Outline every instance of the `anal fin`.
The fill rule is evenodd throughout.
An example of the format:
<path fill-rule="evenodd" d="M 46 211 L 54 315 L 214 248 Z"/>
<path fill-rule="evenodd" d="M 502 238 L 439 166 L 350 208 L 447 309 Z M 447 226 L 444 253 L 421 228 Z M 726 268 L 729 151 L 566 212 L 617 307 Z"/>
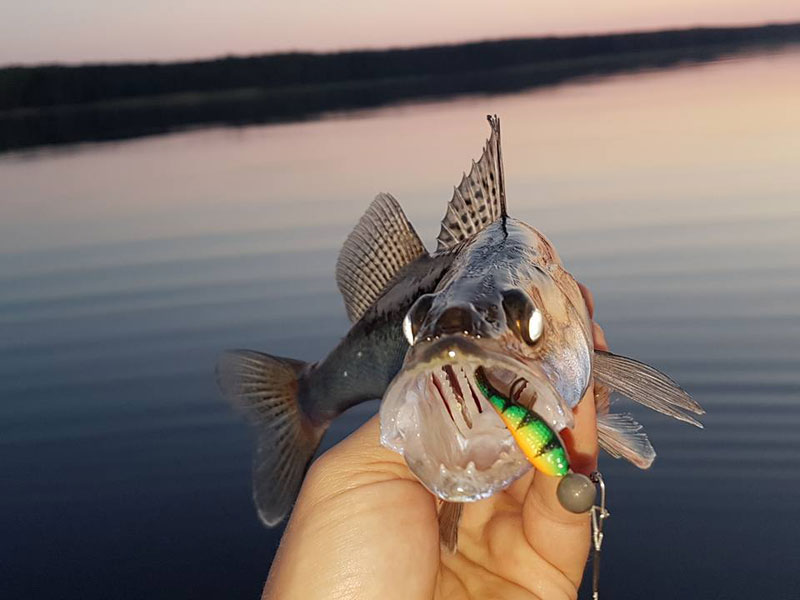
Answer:
<path fill-rule="evenodd" d="M 646 469 L 651 466 L 656 456 L 655 452 L 647 436 L 642 430 L 642 426 L 627 414 L 611 414 L 598 415 L 597 422 L 598 442 L 601 448 L 614 458 L 624 458 L 641 469 Z"/>

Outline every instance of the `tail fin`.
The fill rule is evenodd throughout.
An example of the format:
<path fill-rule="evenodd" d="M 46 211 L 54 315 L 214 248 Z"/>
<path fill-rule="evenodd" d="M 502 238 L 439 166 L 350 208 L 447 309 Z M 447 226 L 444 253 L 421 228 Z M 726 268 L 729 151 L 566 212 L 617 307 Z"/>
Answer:
<path fill-rule="evenodd" d="M 287 516 L 299 492 L 304 475 L 327 426 L 313 424 L 298 403 L 298 378 L 307 363 L 246 350 L 226 352 L 220 359 L 217 368 L 218 384 L 224 396 L 256 426 L 258 434 L 253 470 L 253 495 L 260 520 L 269 527 L 275 526 Z"/>

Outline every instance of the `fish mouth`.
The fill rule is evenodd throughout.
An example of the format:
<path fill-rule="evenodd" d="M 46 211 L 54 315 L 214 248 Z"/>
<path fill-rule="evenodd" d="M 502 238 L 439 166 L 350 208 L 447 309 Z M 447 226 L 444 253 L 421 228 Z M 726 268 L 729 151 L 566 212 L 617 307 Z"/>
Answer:
<path fill-rule="evenodd" d="M 494 408 L 482 392 L 475 377 L 486 378 L 493 388 L 516 403 L 532 409 L 556 431 L 573 426 L 573 414 L 538 364 L 520 361 L 506 352 L 486 348 L 493 342 L 469 339 L 464 336 L 451 336 L 411 349 L 403 367 L 387 389 L 380 408 L 381 444 L 403 455 L 410 469 L 429 490 L 443 500 L 463 502 L 485 498 L 506 487 L 528 470 L 531 465 Z"/>

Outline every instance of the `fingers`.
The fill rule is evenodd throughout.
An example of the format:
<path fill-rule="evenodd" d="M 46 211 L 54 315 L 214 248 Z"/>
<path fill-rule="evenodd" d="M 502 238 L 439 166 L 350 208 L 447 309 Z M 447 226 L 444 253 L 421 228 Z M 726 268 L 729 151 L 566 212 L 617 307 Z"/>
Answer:
<path fill-rule="evenodd" d="M 608 351 L 608 347 L 604 332 L 603 330 L 596 322 L 592 321 L 593 330 L 593 334 L 595 349 L 600 350 Z M 589 289 L 584 284 L 578 283 L 578 286 L 586 304 L 590 318 L 594 319 L 595 309 L 595 304 L 593 295 Z"/>
<path fill-rule="evenodd" d="M 590 546 L 590 515 L 586 513 L 577 515 L 564 509 L 558 501 L 556 491 L 560 479 L 536 472 L 523 505 L 523 525 L 528 541 L 537 553 L 567 576 L 577 587 L 580 583 Z M 588 474 L 596 469 L 598 452 L 595 399 L 592 385 L 575 410 L 575 428 L 560 432 L 569 456 L 571 468 L 576 472 Z M 609 350 L 603 329 L 592 320 L 592 331 L 595 350 Z M 595 305 L 593 296 L 585 285 L 578 284 L 591 318 L 595 316 Z"/>
<path fill-rule="evenodd" d="M 578 586 L 589 549 L 589 513 L 577 515 L 565 510 L 558 501 L 556 491 L 560 479 L 537 472 L 523 506 L 523 525 L 527 539 L 536 552 L 566 575 Z M 575 428 L 570 432 L 563 432 L 573 469 L 578 472 L 588 473 L 595 469 L 597 456 L 596 420 L 593 391 L 591 387 L 575 410 Z"/>
<path fill-rule="evenodd" d="M 595 322 L 592 323 L 593 331 L 594 346 L 596 350 L 608 351 L 609 349 L 603 328 Z"/>
<path fill-rule="evenodd" d="M 593 294 L 591 292 L 584 284 L 578 283 L 578 286 L 586 304 L 590 317 L 593 318 L 594 314 L 594 309 L 595 307 Z"/>
<path fill-rule="evenodd" d="M 597 468 L 598 449 L 595 400 L 593 387 L 591 385 L 589 390 L 574 410 L 575 426 L 572 430 L 565 429 L 560 434 L 568 454 L 571 470 L 588 475 Z"/>

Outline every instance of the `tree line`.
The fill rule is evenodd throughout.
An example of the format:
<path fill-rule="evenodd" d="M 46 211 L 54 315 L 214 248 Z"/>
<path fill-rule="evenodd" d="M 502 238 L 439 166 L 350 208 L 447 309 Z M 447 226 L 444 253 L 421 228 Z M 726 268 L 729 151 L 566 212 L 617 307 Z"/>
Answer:
<path fill-rule="evenodd" d="M 752 27 L 728 28 L 703 28 L 654 32 L 568 37 L 552 37 L 491 41 L 401 49 L 354 51 L 331 53 L 287 53 L 186 62 L 126 64 L 49 65 L 28 67 L 8 67 L 0 69 L 0 111 L 19 109 L 42 109 L 67 105 L 82 105 L 126 99 L 249 89 L 268 90 L 295 90 L 299 93 L 306 87 L 334 86 L 356 82 L 365 84 L 379 80 L 459 75 L 496 69 L 625 54 L 669 52 L 714 46 L 749 46 L 800 41 L 800 23 Z"/>

